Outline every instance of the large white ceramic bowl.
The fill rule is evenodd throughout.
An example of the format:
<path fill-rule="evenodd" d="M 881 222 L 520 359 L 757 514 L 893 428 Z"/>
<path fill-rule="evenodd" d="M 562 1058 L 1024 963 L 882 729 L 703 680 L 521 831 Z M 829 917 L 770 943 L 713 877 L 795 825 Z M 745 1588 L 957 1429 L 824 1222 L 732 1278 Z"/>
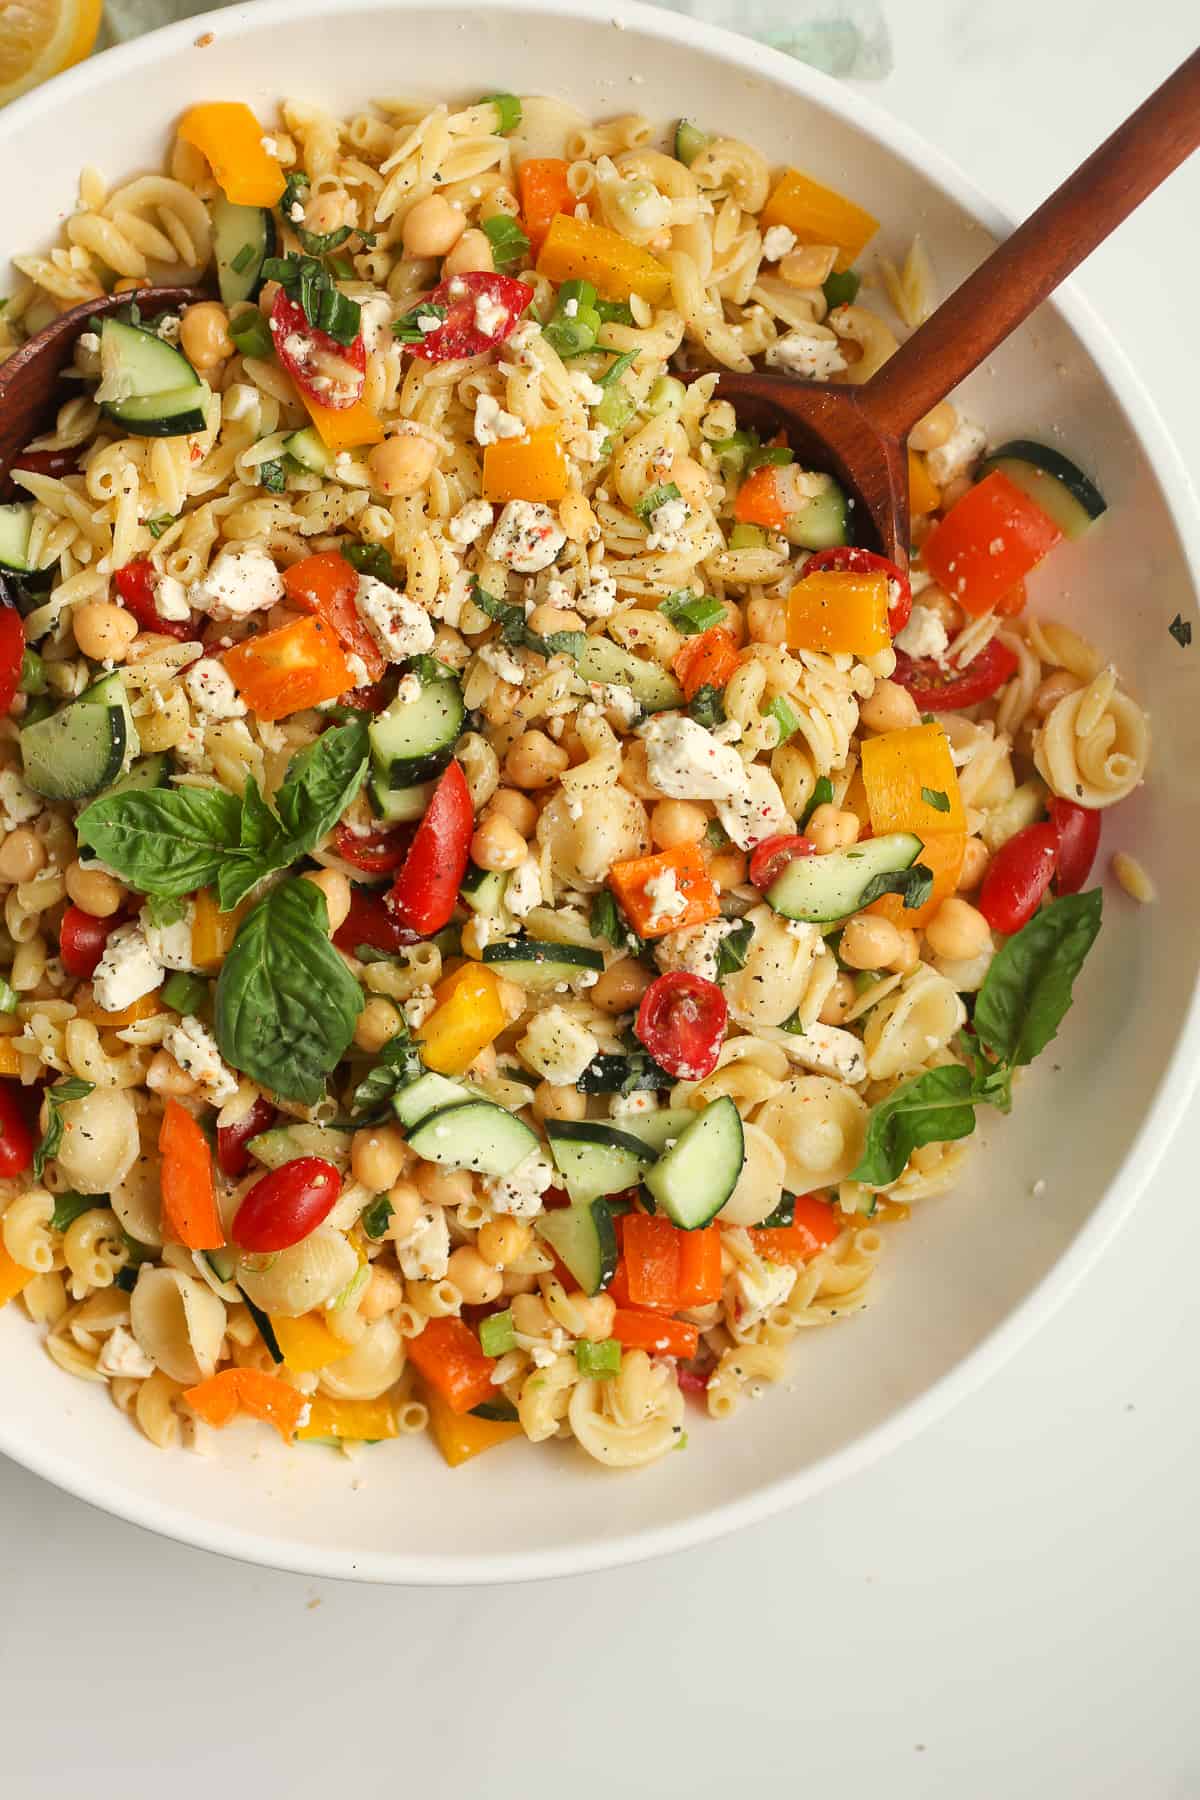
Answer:
<path fill-rule="evenodd" d="M 970 1181 L 888 1234 L 876 1305 L 843 1327 L 806 1335 L 795 1348 L 792 1378 L 726 1424 L 690 1423 L 690 1448 L 638 1476 L 609 1476 L 575 1452 L 510 1448 L 451 1473 L 426 1440 L 379 1447 L 350 1462 L 315 1447 L 285 1451 L 260 1428 L 231 1428 L 217 1460 L 156 1452 L 96 1388 L 67 1378 L 48 1358 L 16 1305 L 0 1314 L 0 1449 L 78 1496 L 169 1536 L 247 1559 L 313 1573 L 416 1584 L 497 1581 L 582 1571 L 684 1547 L 790 1504 L 882 1453 L 992 1371 L 1068 1291 L 1143 1191 L 1188 1096 L 1200 1043 L 1195 992 L 1200 950 L 1195 874 L 1200 831 L 1200 718 L 1191 663 L 1166 631 L 1175 612 L 1195 618 L 1194 571 L 1200 564 L 1193 500 L 1171 443 L 1115 346 L 1074 295 L 1038 316 L 970 382 L 966 405 L 998 434 L 1052 435 L 1098 478 L 1112 511 L 1091 538 L 1057 550 L 1035 583 L 1035 603 L 1099 639 L 1155 718 L 1155 756 L 1146 789 L 1105 820 L 1104 853 L 1124 847 L 1145 859 L 1163 895 L 1152 914 L 1115 892 L 1066 1029 L 1023 1086 L 1015 1116 L 985 1125 Z M 929 244 L 944 292 L 983 256 L 1007 222 L 928 146 L 854 94 L 762 46 L 621 0 L 585 6 L 573 0 L 270 0 L 187 22 L 87 64 L 0 114 L 0 165 L 7 169 L 2 251 L 40 245 L 74 200 L 77 168 L 89 162 L 114 178 L 161 160 L 172 120 L 192 101 L 238 97 L 265 111 L 284 94 L 352 110 L 374 92 L 468 99 L 496 89 L 564 95 L 597 116 L 637 110 L 665 120 L 686 112 L 846 190 L 883 219 L 882 245 L 896 255 L 918 227 Z"/>

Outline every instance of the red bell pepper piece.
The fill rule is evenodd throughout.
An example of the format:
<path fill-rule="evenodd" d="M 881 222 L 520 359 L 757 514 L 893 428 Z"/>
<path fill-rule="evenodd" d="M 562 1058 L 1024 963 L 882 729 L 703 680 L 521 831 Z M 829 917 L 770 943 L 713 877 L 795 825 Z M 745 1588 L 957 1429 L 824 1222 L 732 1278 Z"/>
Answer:
<path fill-rule="evenodd" d="M 0 714 L 7 715 L 18 690 L 21 677 L 25 644 L 23 621 L 15 606 L 0 606 Z"/>
<path fill-rule="evenodd" d="M 618 1309 L 613 1317 L 612 1336 L 626 1348 L 644 1350 L 655 1356 L 671 1356 L 689 1360 L 696 1355 L 699 1343 L 699 1327 L 684 1321 L 658 1315 Z"/>
<path fill-rule="evenodd" d="M 1062 530 L 1038 505 L 1000 470 L 995 470 L 967 491 L 931 530 L 922 547 L 922 563 L 936 582 L 969 613 L 978 616 L 1003 601 L 1062 538 Z"/>
<path fill-rule="evenodd" d="M 714 626 L 686 640 L 672 661 L 672 668 L 680 683 L 686 699 L 691 700 L 701 688 L 707 686 L 723 689 L 737 669 L 739 653 L 733 634 L 721 626 Z"/>
<path fill-rule="evenodd" d="M 329 624 L 344 650 L 361 658 L 372 683 L 378 682 L 388 664 L 357 610 L 355 599 L 359 583 L 358 572 L 338 551 L 330 551 L 308 557 L 283 572 L 282 581 L 289 600 L 297 608 L 322 618 Z"/>
<path fill-rule="evenodd" d="M 474 828 L 474 814 L 469 788 L 459 763 L 452 761 L 440 778 L 389 896 L 388 904 L 399 921 L 426 937 L 445 927 L 453 913 L 469 858 L 469 847 Z"/>
<path fill-rule="evenodd" d="M 844 1227 L 845 1221 L 838 1209 L 815 1194 L 795 1195 L 792 1225 L 783 1227 L 751 1228 L 749 1235 L 758 1253 L 767 1260 L 799 1266 L 836 1240 Z"/>
<path fill-rule="evenodd" d="M 451 1317 L 431 1318 L 419 1336 L 408 1340 L 408 1358 L 427 1382 L 445 1399 L 455 1413 L 465 1413 L 496 1395 L 490 1379 L 496 1361 L 482 1351 L 477 1336 L 462 1319 Z"/>
<path fill-rule="evenodd" d="M 518 186 L 520 198 L 522 223 L 534 255 L 539 251 L 554 217 L 560 213 L 571 213 L 577 202 L 567 183 L 568 163 L 558 158 L 531 158 L 522 162 L 518 170 Z"/>

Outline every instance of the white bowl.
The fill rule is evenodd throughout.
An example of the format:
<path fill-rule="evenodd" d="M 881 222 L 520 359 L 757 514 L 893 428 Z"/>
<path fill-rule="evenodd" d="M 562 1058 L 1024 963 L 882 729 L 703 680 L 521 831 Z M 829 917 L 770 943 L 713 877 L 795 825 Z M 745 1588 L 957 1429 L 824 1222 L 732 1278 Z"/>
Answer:
<path fill-rule="evenodd" d="M 286 1451 L 259 1427 L 232 1427 L 216 1460 L 154 1450 L 96 1387 L 70 1379 L 51 1362 L 17 1305 L 0 1313 L 0 1450 L 82 1498 L 171 1537 L 250 1560 L 316 1574 L 410 1583 L 492 1582 L 580 1572 L 684 1547 L 764 1516 L 881 1455 L 992 1371 L 1060 1301 L 1133 1206 L 1189 1096 L 1200 1039 L 1195 993 L 1200 937 L 1194 878 L 1200 831 L 1200 709 L 1194 703 L 1191 662 L 1166 631 L 1176 611 L 1193 619 L 1200 552 L 1189 485 L 1154 410 L 1103 329 L 1073 294 L 1046 308 L 968 384 L 967 409 L 999 435 L 1053 436 L 1096 476 L 1112 511 L 1090 539 L 1058 549 L 1034 584 L 1036 606 L 1075 624 L 1109 650 L 1135 693 L 1153 710 L 1156 742 L 1150 781 L 1136 798 L 1104 819 L 1103 860 L 1120 846 L 1144 858 L 1163 896 L 1154 911 L 1139 910 L 1109 882 L 1108 916 L 1063 1034 L 1022 1087 L 1014 1117 L 985 1124 L 970 1179 L 887 1234 L 876 1305 L 844 1326 L 806 1335 L 794 1348 L 791 1378 L 724 1424 L 689 1419 L 690 1448 L 634 1478 L 612 1477 L 570 1450 L 511 1448 L 449 1472 L 426 1439 L 367 1450 L 353 1462 L 313 1447 Z M 160 162 L 174 117 L 195 100 L 240 97 L 264 112 L 282 95 L 353 111 L 373 92 L 468 99 L 495 89 L 562 95 L 601 117 L 635 109 L 666 121 L 684 111 L 842 188 L 883 219 L 882 245 L 895 257 L 918 228 L 930 246 L 943 293 L 977 263 L 1008 223 L 937 153 L 853 92 L 758 44 L 622 0 L 584 6 L 573 0 L 411 0 L 273 0 L 188 21 L 86 64 L 0 114 L 0 152 L 11 172 L 38 172 L 6 192 L 5 251 L 41 246 L 74 202 L 77 169 L 90 162 L 112 179 Z"/>

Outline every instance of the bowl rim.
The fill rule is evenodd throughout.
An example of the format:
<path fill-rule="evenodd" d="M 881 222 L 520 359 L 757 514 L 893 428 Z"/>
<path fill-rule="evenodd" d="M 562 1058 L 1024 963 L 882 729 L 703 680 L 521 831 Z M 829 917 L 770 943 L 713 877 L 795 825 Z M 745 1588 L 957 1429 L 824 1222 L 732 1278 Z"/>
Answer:
<path fill-rule="evenodd" d="M 631 1530 L 580 1545 L 456 1556 L 327 1548 L 210 1522 L 130 1489 L 40 1446 L 32 1436 L 0 1418 L 0 1452 L 65 1491 L 129 1523 L 192 1547 L 296 1574 L 406 1586 L 474 1586 L 590 1573 L 692 1548 L 768 1518 L 872 1464 L 940 1418 L 999 1369 L 1065 1301 L 1129 1216 L 1154 1174 L 1200 1080 L 1200 974 L 1155 1096 L 1115 1176 L 1067 1250 L 1001 1324 L 931 1386 L 856 1439 L 801 1471 L 667 1525 Z M 927 179 L 997 238 L 1013 230 L 1014 218 L 991 200 L 943 153 L 876 100 L 750 37 L 636 0 L 471 0 L 475 11 L 535 13 L 569 26 L 578 19 L 621 26 L 653 38 L 703 49 L 742 73 L 770 79 L 864 134 Z M 105 51 L 16 100 L 0 116 L 0 146 L 17 140 L 27 123 L 185 47 L 206 32 L 233 39 L 270 26 L 342 14 L 346 0 L 253 0 L 248 4 L 196 15 Z M 1196 605 L 1200 552 L 1197 494 L 1161 414 L 1118 342 L 1087 300 L 1069 282 L 1046 303 L 1065 319 L 1122 409 L 1150 462 L 1184 551 Z M 360 14 L 458 11 L 463 0 L 349 0 Z"/>

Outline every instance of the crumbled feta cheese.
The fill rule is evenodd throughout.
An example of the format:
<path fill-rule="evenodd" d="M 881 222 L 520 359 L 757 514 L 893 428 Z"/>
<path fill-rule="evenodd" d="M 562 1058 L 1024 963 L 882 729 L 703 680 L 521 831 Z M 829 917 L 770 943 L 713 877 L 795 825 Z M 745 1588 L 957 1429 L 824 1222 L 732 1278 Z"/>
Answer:
<path fill-rule="evenodd" d="M 219 1104 L 232 1097 L 238 1087 L 238 1078 L 222 1060 L 216 1041 L 202 1023 L 193 1016 L 185 1016 L 179 1024 L 168 1028 L 164 1036 L 164 1046 L 183 1070 L 199 1083 L 213 1102 Z"/>
<path fill-rule="evenodd" d="M 155 1365 L 152 1359 L 142 1350 L 129 1330 L 118 1324 L 105 1340 L 96 1364 L 97 1372 L 105 1376 L 119 1378 L 145 1379 L 154 1373 Z"/>
<path fill-rule="evenodd" d="M 927 466 L 931 478 L 937 486 L 943 488 L 971 469 L 986 445 L 986 434 L 983 428 L 960 416 L 957 426 L 945 443 L 927 454 Z"/>
<path fill-rule="evenodd" d="M 236 422 L 255 414 L 259 406 L 259 392 L 249 384 L 239 382 L 231 385 L 222 395 L 222 409 L 225 422 Z"/>
<path fill-rule="evenodd" d="M 690 973 L 712 982 L 717 980 L 718 954 L 721 940 L 736 928 L 733 920 L 716 919 L 701 924 L 685 927 L 669 933 L 657 940 L 654 946 L 655 960 L 661 970 Z"/>
<path fill-rule="evenodd" d="M 412 673 L 408 673 L 402 677 L 398 685 L 394 703 L 403 706 L 411 704 L 419 700 L 423 691 L 421 682 L 418 676 Z"/>
<path fill-rule="evenodd" d="M 567 442 L 567 450 L 569 455 L 579 462 L 594 463 L 602 460 L 605 452 L 604 447 L 608 440 L 608 433 L 604 427 L 594 427 L 575 433 Z"/>
<path fill-rule="evenodd" d="M 406 1022 L 410 1029 L 417 1029 L 428 1019 L 438 1005 L 431 986 L 424 984 L 414 990 L 413 994 L 403 1003 L 403 1011 Z"/>
<path fill-rule="evenodd" d="M 656 715 L 639 731 L 647 750 L 647 767 L 650 784 L 670 798 L 723 800 L 746 791 L 746 770 L 741 758 L 734 748 L 718 743 L 707 729 L 680 712 L 667 712 Z"/>
<path fill-rule="evenodd" d="M 777 1033 L 775 1037 L 791 1060 L 812 1071 L 833 1076 L 852 1084 L 865 1080 L 867 1071 L 862 1043 L 854 1034 L 840 1028 L 815 1022 L 806 1027 L 803 1033 Z"/>
<path fill-rule="evenodd" d="M 105 949 L 93 975 L 93 994 L 97 1004 L 103 1011 L 120 1011 L 161 986 L 164 978 L 164 969 L 150 950 L 145 934 L 138 924 L 119 926 L 109 937 Z"/>
<path fill-rule="evenodd" d="M 771 344 L 766 350 L 765 361 L 768 366 L 777 367 L 807 379 L 823 380 L 846 369 L 847 363 L 836 338 L 817 337 L 800 330 L 791 330 Z"/>
<path fill-rule="evenodd" d="M 172 747 L 172 754 L 191 771 L 197 772 L 210 770 L 212 765 L 205 746 L 204 725 L 187 726 L 178 741 Z"/>
<path fill-rule="evenodd" d="M 173 576 L 163 576 L 158 579 L 154 594 L 155 609 L 162 620 L 180 622 L 190 619 L 191 610 L 183 583 Z"/>
<path fill-rule="evenodd" d="M 475 300 L 474 317 L 475 330 L 488 339 L 496 337 L 507 320 L 508 315 L 506 307 L 487 293 L 478 293 Z"/>
<path fill-rule="evenodd" d="M 392 340 L 391 328 L 395 315 L 395 311 L 392 300 L 386 293 L 378 291 L 358 298 L 361 315 L 361 332 L 367 352 L 371 353 L 390 347 Z"/>
<path fill-rule="evenodd" d="M 396 1242 L 396 1255 L 402 1272 L 408 1280 L 441 1280 L 446 1276 L 450 1251 L 448 1223 L 443 1207 L 429 1205 L 422 1209 L 410 1234 Z"/>
<path fill-rule="evenodd" d="M 594 1033 L 577 1022 L 562 1006 L 554 1005 L 534 1016 L 525 1035 L 516 1046 L 526 1064 L 555 1086 L 573 1086 L 600 1050 Z"/>
<path fill-rule="evenodd" d="M 499 401 L 490 395 L 480 394 L 476 400 L 473 427 L 476 442 L 481 446 L 486 447 L 500 440 L 522 437 L 526 432 L 522 422 L 513 415 L 501 408 Z"/>
<path fill-rule="evenodd" d="M 488 667 L 504 681 L 518 686 L 522 685 L 525 677 L 525 668 L 505 646 L 498 642 L 493 642 L 481 647 L 478 652 L 479 660 Z"/>
<path fill-rule="evenodd" d="M 620 725 L 627 729 L 633 725 L 641 715 L 642 707 L 630 688 L 620 684 L 588 683 L 589 690 L 597 706 L 615 715 Z"/>
<path fill-rule="evenodd" d="M 510 871 L 504 894 L 505 906 L 515 918 L 523 918 L 535 907 L 543 903 L 542 877 L 539 857 L 530 853 Z"/>
<path fill-rule="evenodd" d="M 190 607 L 215 619 L 240 620 L 267 609 L 284 598 L 284 588 L 280 575 L 272 559 L 261 547 L 251 545 L 239 550 L 222 552 L 202 577 L 192 584 L 188 596 Z"/>
<path fill-rule="evenodd" d="M 536 1368 L 548 1368 L 556 1362 L 556 1353 L 549 1344 L 538 1341 L 532 1341 L 530 1348 L 531 1360 Z"/>
<path fill-rule="evenodd" d="M 476 499 L 466 503 L 449 523 L 447 529 L 449 537 L 453 543 L 464 548 L 469 547 L 493 524 L 494 508 L 484 499 Z"/>
<path fill-rule="evenodd" d="M 37 816 L 46 803 L 25 782 L 15 769 L 0 770 L 0 815 L 5 831 L 9 831 Z"/>
<path fill-rule="evenodd" d="M 215 657 L 206 656 L 194 663 L 183 675 L 183 684 L 194 707 L 204 721 L 232 719 L 246 715 L 246 704 L 240 697 L 234 684 L 221 662 Z"/>
<path fill-rule="evenodd" d="M 650 531 L 646 541 L 647 549 L 670 554 L 682 550 L 686 544 L 686 527 L 691 515 L 690 508 L 682 498 L 668 500 L 653 510 L 649 517 Z"/>
<path fill-rule="evenodd" d="M 297 200 L 292 203 L 289 209 L 288 216 L 290 221 L 295 224 L 299 224 L 303 223 L 306 215 L 305 208 L 303 204 Z"/>
<path fill-rule="evenodd" d="M 582 370 L 570 371 L 569 380 L 586 406 L 600 405 L 605 396 L 605 389 Z"/>
<path fill-rule="evenodd" d="M 484 1193 L 494 1212 L 516 1217 L 528 1217 L 540 1212 L 542 1195 L 557 1181 L 556 1172 L 548 1160 L 538 1151 L 533 1151 L 505 1176 L 490 1178 L 484 1182 Z"/>
<path fill-rule="evenodd" d="M 795 234 L 785 225 L 776 225 L 769 228 L 763 236 L 763 256 L 765 261 L 774 263 L 779 261 L 793 250 L 797 242 Z"/>
<path fill-rule="evenodd" d="M 788 812 L 778 785 L 767 767 L 756 764 L 744 768 L 743 787 L 727 797 L 717 799 L 716 808 L 721 824 L 738 848 L 748 850 L 766 837 L 794 831 L 794 822 Z"/>
<path fill-rule="evenodd" d="M 100 339 L 97 333 L 91 332 L 84 332 L 77 340 L 77 347 L 88 353 L 97 353 L 100 348 Z"/>
<path fill-rule="evenodd" d="M 603 565 L 595 565 L 590 568 L 588 586 L 575 597 L 574 606 L 585 618 L 602 619 L 609 617 L 616 608 L 617 595 L 616 580 Z"/>
<path fill-rule="evenodd" d="M 182 918 L 167 925 L 154 925 L 148 916 L 149 908 L 143 908 L 138 921 L 151 955 L 166 969 L 193 973 L 196 967 L 192 955 L 192 928 L 194 913 L 194 906 L 189 902 Z"/>
<path fill-rule="evenodd" d="M 565 544 L 566 536 L 550 506 L 518 500 L 504 505 L 488 546 L 488 555 L 518 573 L 535 573 L 551 565 Z"/>
<path fill-rule="evenodd" d="M 649 879 L 645 884 L 644 892 L 652 907 L 649 928 L 651 932 L 657 931 L 687 911 L 687 899 L 679 889 L 674 868 L 668 868 Z"/>
<path fill-rule="evenodd" d="M 434 639 L 434 628 L 430 618 L 423 608 L 372 576 L 360 575 L 355 598 L 356 609 L 382 651 L 393 662 L 431 650 Z"/>
<path fill-rule="evenodd" d="M 652 1090 L 642 1089 L 626 1094 L 616 1094 L 611 1097 L 609 1109 L 611 1118 L 644 1116 L 658 1110 L 657 1096 Z"/>
<path fill-rule="evenodd" d="M 914 602 L 910 618 L 894 640 L 895 647 L 916 658 L 931 657 L 940 662 L 948 649 L 949 637 L 946 628 L 937 612 Z"/>
<path fill-rule="evenodd" d="M 279 147 L 276 139 L 267 133 L 260 138 L 261 147 L 266 155 L 275 158 L 279 156 Z"/>
<path fill-rule="evenodd" d="M 167 312 L 159 315 L 153 326 L 154 334 L 167 344 L 176 345 L 179 341 L 182 320 L 180 314 Z"/>
<path fill-rule="evenodd" d="M 756 1256 L 753 1263 L 739 1263 L 735 1281 L 736 1319 L 739 1332 L 748 1333 L 773 1310 L 787 1301 L 797 1278 L 797 1270 L 789 1265 L 779 1265 Z"/>

